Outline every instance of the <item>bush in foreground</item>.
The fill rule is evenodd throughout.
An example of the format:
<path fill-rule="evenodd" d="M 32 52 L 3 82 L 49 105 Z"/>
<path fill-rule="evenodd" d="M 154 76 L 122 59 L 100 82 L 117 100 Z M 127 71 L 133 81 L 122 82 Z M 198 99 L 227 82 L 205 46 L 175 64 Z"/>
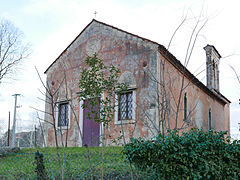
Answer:
<path fill-rule="evenodd" d="M 235 141 L 230 144 L 230 137 L 225 137 L 227 132 L 217 132 L 211 130 L 207 132 L 197 129 L 193 129 L 180 135 L 178 131 L 174 131 L 168 132 L 164 138 L 160 135 L 155 140 L 131 139 L 131 142 L 124 147 L 124 154 L 126 154 L 128 160 L 141 170 L 148 169 L 152 169 L 152 172 L 155 172 L 158 178 L 167 179 L 240 179 L 240 145 Z"/>

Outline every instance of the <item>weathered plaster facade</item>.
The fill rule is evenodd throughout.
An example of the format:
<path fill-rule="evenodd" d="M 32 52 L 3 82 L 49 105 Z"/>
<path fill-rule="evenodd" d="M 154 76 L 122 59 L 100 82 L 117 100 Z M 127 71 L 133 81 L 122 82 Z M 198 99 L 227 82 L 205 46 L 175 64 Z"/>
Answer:
<path fill-rule="evenodd" d="M 69 124 L 68 131 L 63 127 L 63 141 L 67 140 L 68 146 L 82 146 L 83 144 L 80 138 L 79 129 L 77 125 L 79 123 L 81 132 L 83 128 L 82 118 L 83 114 L 77 92 L 79 92 L 78 81 L 79 81 L 82 69 L 85 65 L 84 62 L 87 56 L 91 56 L 96 52 L 99 58 L 103 59 L 106 65 L 113 64 L 121 70 L 121 75 L 118 82 L 126 82 L 133 91 L 133 112 L 134 119 L 127 121 L 118 122 L 115 114 L 115 118 L 109 124 L 108 128 L 103 130 L 106 135 L 108 144 L 110 144 L 121 136 L 123 130 L 127 141 L 132 136 L 137 137 L 150 138 L 157 134 L 154 130 L 154 125 L 158 126 L 159 112 L 157 101 L 159 84 L 155 82 L 160 80 L 161 71 L 160 73 L 161 60 L 166 59 L 165 70 L 165 77 L 169 102 L 172 105 L 168 115 L 170 128 L 174 127 L 174 120 L 176 116 L 174 112 L 175 106 L 175 99 L 179 93 L 179 89 L 184 74 L 184 84 L 185 88 L 182 94 L 186 93 L 188 99 L 187 108 L 189 122 L 184 121 L 183 103 L 180 104 L 178 128 L 188 125 L 187 129 L 190 127 L 196 127 L 205 129 L 209 129 L 209 109 L 211 109 L 211 127 L 220 130 L 229 130 L 229 101 L 219 93 L 219 86 L 216 87 L 217 91 L 212 90 L 205 86 L 186 69 L 183 66 L 176 58 L 161 45 L 155 42 L 140 37 L 103 23 L 95 20 L 93 20 L 60 55 L 49 67 L 45 72 L 47 75 L 47 82 L 52 91 L 56 90 L 65 77 L 67 82 L 61 84 L 56 102 L 68 101 L 71 107 L 69 111 Z M 55 145 L 53 126 L 45 124 L 47 144 L 51 146 Z M 52 117 L 46 113 L 45 120 L 51 122 L 53 121 Z M 46 104 L 45 110 L 48 112 L 52 109 L 49 104 Z M 57 120 L 58 114 L 58 108 L 54 108 L 56 118 Z M 103 133 L 101 129 L 99 133 Z M 122 140 L 117 141 L 122 143 Z"/>

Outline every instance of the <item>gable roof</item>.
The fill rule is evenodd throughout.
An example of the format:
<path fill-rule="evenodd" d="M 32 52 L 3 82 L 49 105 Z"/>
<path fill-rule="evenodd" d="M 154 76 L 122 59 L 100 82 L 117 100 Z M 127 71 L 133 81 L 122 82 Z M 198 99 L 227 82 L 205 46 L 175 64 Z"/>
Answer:
<path fill-rule="evenodd" d="M 125 33 L 141 39 L 144 41 L 147 41 L 152 43 L 158 45 L 159 49 L 158 47 L 159 53 L 164 52 L 162 53 L 173 66 L 181 72 L 184 72 L 184 75 L 186 75 L 192 83 L 199 87 L 201 89 L 206 93 L 219 101 L 224 104 L 229 103 L 231 103 L 230 100 L 229 100 L 219 92 L 214 91 L 214 92 L 207 87 L 200 81 L 184 66 L 182 64 L 177 58 L 173 55 L 162 45 L 156 42 L 131 33 L 118 28 L 96 20 L 94 18 L 79 34 L 65 49 L 55 60 L 46 70 L 44 73 L 46 74 L 47 72 L 52 66 L 67 50 L 81 35 L 93 22 L 95 22 L 114 29 Z"/>
<path fill-rule="evenodd" d="M 146 41 L 150 42 L 157 45 L 161 45 L 158 43 L 153 41 L 139 36 L 128 32 L 113 26 L 107 24 L 96 20 L 94 18 L 79 34 L 64 50 L 55 60 L 45 71 L 44 73 L 46 74 L 47 72 L 51 67 L 66 51 L 81 35 L 93 22 L 96 22 L 103 25 L 114 29 L 128 34 L 134 36 L 143 40 Z"/>

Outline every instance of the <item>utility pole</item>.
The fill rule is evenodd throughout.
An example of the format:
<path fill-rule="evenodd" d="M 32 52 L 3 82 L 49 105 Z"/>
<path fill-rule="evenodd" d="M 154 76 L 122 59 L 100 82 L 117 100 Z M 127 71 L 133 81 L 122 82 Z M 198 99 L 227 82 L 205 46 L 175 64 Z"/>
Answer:
<path fill-rule="evenodd" d="M 17 96 L 21 95 L 19 94 L 15 94 L 13 95 L 15 98 L 14 113 L 13 122 L 12 133 L 12 137 L 11 148 L 14 148 L 15 146 L 15 135 L 16 121 L 16 108 L 18 108 L 17 103 Z"/>
<path fill-rule="evenodd" d="M 9 115 L 8 128 L 8 136 L 7 145 L 9 148 L 10 144 L 10 112 L 9 110 Z"/>
<path fill-rule="evenodd" d="M 37 145 L 37 141 L 36 143 L 37 139 L 37 135 L 36 132 L 37 134 L 36 126 L 35 124 L 35 149 Z"/>

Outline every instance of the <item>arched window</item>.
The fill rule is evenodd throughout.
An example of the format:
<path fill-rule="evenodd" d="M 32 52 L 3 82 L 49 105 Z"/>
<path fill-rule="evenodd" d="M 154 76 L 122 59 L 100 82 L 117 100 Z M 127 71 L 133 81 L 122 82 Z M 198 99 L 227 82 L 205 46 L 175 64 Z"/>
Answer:
<path fill-rule="evenodd" d="M 212 115 L 211 108 L 209 108 L 208 117 L 208 127 L 210 131 L 212 128 Z"/>
<path fill-rule="evenodd" d="M 187 121 L 187 93 L 184 93 L 184 121 Z"/>

